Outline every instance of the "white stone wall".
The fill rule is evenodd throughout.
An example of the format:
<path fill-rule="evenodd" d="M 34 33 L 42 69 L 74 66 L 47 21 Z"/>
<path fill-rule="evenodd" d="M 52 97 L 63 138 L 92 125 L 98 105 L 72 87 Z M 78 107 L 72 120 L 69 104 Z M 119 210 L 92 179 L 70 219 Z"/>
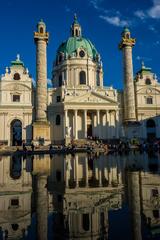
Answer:
<path fill-rule="evenodd" d="M 59 85 L 59 76 L 62 75 L 62 82 L 69 87 L 83 87 L 83 85 L 80 85 L 79 82 L 79 75 L 80 71 L 84 71 L 86 74 L 86 85 L 91 87 L 95 87 L 97 86 L 96 79 L 96 75 L 97 71 L 99 71 L 100 81 L 100 85 L 102 88 L 103 84 L 103 77 L 102 68 L 99 68 L 96 63 L 95 63 L 90 59 L 87 57 L 83 59 L 71 58 L 70 60 L 66 60 L 61 64 L 57 66 L 54 67 L 54 71 L 53 84 L 54 87 L 58 87 Z M 64 72 L 66 72 L 66 78 L 63 77 L 65 76 Z"/>
<path fill-rule="evenodd" d="M 156 76 L 152 73 L 150 68 L 148 71 L 143 71 L 143 67 L 142 70 L 142 74 L 138 73 L 136 76 L 135 82 L 135 86 L 136 106 L 137 116 L 138 122 L 139 120 L 141 124 L 140 131 L 140 137 L 145 139 L 146 137 L 147 139 L 147 130 L 146 128 L 147 120 L 152 119 L 155 121 L 156 129 L 156 137 L 160 139 L 160 123 L 159 125 L 160 119 L 160 83 L 158 83 Z M 148 97 L 152 98 L 152 104 L 147 104 L 146 100 Z M 146 83 L 146 79 L 150 79 L 151 83 L 152 84 L 147 85 Z M 144 67 L 144 69 L 148 69 L 146 68 Z"/>
<path fill-rule="evenodd" d="M 13 120 L 20 120 L 22 124 L 22 140 L 24 140 L 28 142 L 30 142 L 32 138 L 32 132 L 33 110 L 33 89 L 32 80 L 27 69 L 22 65 L 11 65 L 11 67 L 10 68 L 6 68 L 6 70 L 5 74 L 1 76 L 0 83 L 0 118 L 1 122 L 0 133 L 0 141 L 8 141 L 8 145 L 12 144 L 11 143 L 11 124 Z M 20 101 L 18 102 L 14 102 L 13 99 L 13 95 L 20 95 Z M 21 76 L 19 80 L 14 80 L 14 74 L 17 73 Z"/>

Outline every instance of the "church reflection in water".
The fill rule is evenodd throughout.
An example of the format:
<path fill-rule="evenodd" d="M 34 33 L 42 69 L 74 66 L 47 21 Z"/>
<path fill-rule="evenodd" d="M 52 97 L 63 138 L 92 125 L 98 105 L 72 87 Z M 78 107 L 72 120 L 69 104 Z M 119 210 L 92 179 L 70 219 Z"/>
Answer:
<path fill-rule="evenodd" d="M 132 239 L 136 240 L 147 239 L 160 239 L 160 158 L 159 154 L 141 154 L 132 152 L 128 155 L 94 155 L 82 154 L 68 155 L 49 155 L 21 156 L 17 155 L 11 156 L 4 156 L 0 158 L 0 239 L 37 239 L 39 240 L 56 239 L 117 239 L 122 237 L 119 228 L 124 228 L 123 239 Z M 116 214 L 118 225 L 113 219 L 114 214 Z M 127 209 L 127 218 L 122 213 Z M 130 231 L 125 231 L 125 225 L 129 227 Z"/>

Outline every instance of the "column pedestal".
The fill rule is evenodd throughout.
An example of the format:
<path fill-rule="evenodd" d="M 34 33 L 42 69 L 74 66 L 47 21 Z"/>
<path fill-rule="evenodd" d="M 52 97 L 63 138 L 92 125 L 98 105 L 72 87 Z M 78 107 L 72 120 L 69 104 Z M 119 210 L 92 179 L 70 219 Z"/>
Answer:
<path fill-rule="evenodd" d="M 37 121 L 33 123 L 33 143 L 37 145 L 41 144 L 43 145 L 47 145 L 51 143 L 50 136 L 50 124 L 47 120 L 46 122 L 41 121 Z"/>

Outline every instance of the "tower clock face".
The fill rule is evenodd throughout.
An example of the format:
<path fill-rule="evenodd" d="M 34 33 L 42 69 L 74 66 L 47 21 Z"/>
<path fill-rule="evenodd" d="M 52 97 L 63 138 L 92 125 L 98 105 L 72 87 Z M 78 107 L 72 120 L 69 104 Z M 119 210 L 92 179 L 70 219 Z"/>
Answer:
<path fill-rule="evenodd" d="M 82 49 L 79 53 L 80 58 L 81 57 L 84 57 L 85 55 L 85 53 Z"/>

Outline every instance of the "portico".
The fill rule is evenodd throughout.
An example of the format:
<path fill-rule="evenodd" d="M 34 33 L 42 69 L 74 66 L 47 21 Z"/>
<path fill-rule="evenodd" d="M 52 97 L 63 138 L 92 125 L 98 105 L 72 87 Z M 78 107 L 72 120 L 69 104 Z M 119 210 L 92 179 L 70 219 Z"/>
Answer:
<path fill-rule="evenodd" d="M 119 109 L 107 109 L 109 110 L 101 109 L 90 108 L 88 109 L 79 109 L 75 108 L 75 109 L 66 108 L 64 112 L 65 112 L 64 116 L 65 118 L 64 123 L 65 121 L 65 129 L 69 127 L 71 128 L 71 139 L 76 139 L 74 140 L 81 139 L 91 138 L 108 139 L 115 139 L 119 138 L 119 135 L 117 123 L 118 113 Z"/>

